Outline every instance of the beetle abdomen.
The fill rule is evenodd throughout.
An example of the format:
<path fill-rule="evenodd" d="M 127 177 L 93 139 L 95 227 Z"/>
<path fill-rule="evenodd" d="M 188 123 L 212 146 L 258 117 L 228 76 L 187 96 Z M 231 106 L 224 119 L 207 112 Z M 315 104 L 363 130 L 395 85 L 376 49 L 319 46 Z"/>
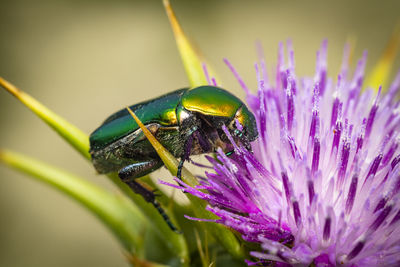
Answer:
<path fill-rule="evenodd" d="M 140 128 L 135 131 L 111 143 L 107 146 L 98 150 L 93 150 L 90 152 L 92 157 L 92 162 L 98 173 L 106 173 L 115 172 L 126 166 L 131 164 L 155 159 L 160 160 L 157 153 L 145 136 Z M 155 123 L 145 125 L 163 146 L 172 151 L 174 156 L 179 157 L 183 152 L 183 143 L 180 138 L 178 127 L 165 127 Z"/>

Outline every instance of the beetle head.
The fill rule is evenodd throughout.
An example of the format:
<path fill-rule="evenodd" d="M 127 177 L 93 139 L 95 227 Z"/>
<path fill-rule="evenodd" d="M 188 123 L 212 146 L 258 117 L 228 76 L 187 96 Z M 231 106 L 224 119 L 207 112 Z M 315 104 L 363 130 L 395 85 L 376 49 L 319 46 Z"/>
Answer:
<path fill-rule="evenodd" d="M 256 121 L 254 116 L 248 109 L 244 104 L 236 111 L 235 115 L 229 125 L 228 128 L 230 132 L 235 139 L 239 139 L 241 143 L 250 149 L 250 142 L 255 140 L 257 138 L 258 134 Z"/>

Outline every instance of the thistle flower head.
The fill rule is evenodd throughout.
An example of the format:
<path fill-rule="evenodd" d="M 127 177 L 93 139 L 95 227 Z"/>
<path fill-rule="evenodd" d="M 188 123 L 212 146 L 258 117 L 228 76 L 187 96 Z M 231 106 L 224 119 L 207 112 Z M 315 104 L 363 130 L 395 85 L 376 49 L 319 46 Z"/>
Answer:
<path fill-rule="evenodd" d="M 349 70 L 348 49 L 346 47 L 341 70 L 336 80 L 327 77 L 327 44 L 325 40 L 317 54 L 316 71 L 314 76 L 298 78 L 295 73 L 293 46 L 288 41 L 288 61 L 284 60 L 284 46 L 280 44 L 275 82 L 270 83 L 263 59 L 256 65 L 258 85 L 257 95 L 252 94 L 230 63 L 226 61 L 246 93 L 249 106 L 256 116 L 259 138 L 252 144 L 253 154 L 245 148 L 232 142 L 236 152 L 229 157 L 219 150 L 217 154 L 218 160 L 208 157 L 216 172 L 206 173 L 207 179 L 202 180 L 199 186 L 191 187 L 178 180 L 185 191 L 208 201 L 207 209 L 219 216 L 216 222 L 227 226 L 239 232 L 244 240 L 260 244 L 260 250 L 250 252 L 255 259 L 250 265 L 271 263 L 305 266 L 313 263 L 317 266 L 395 266 L 400 264 L 400 170 L 399 135 L 400 125 L 399 102 L 394 98 L 400 86 L 400 72 L 383 95 L 380 87 L 377 93 L 370 88 L 363 90 L 364 70 L 366 63 L 366 53 L 360 58 L 352 75 Z"/>

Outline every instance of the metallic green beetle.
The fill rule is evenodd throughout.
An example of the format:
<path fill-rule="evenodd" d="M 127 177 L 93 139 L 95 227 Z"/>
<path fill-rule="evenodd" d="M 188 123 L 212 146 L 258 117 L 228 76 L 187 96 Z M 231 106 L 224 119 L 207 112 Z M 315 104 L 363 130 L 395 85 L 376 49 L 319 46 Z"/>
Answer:
<path fill-rule="evenodd" d="M 234 140 L 241 143 L 250 148 L 250 142 L 255 140 L 258 135 L 256 123 L 254 116 L 240 99 L 223 89 L 211 86 L 201 86 L 190 90 L 186 88 L 177 90 L 154 99 L 131 106 L 130 108 L 157 139 L 160 143 L 176 157 L 181 158 L 177 176 L 180 177 L 184 161 L 189 159 L 190 155 L 214 152 L 219 146 L 227 153 L 232 150 L 232 146 L 222 129 L 222 125 L 226 125 Z M 141 194 L 145 199 L 156 207 L 172 229 L 176 230 L 156 200 L 154 194 L 140 185 L 134 179 L 145 175 L 161 167 L 163 163 L 150 143 L 145 136 L 142 131 L 126 109 L 122 109 L 109 117 L 90 135 L 90 152 L 94 166 L 99 173 L 117 172 L 122 181 L 128 184 L 134 192 Z"/>

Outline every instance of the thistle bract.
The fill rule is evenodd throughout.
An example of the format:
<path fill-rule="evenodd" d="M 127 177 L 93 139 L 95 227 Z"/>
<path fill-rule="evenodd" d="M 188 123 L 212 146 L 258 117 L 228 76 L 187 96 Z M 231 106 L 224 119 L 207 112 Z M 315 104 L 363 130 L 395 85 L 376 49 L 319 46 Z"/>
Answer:
<path fill-rule="evenodd" d="M 360 60 L 351 76 L 348 61 L 348 48 L 346 48 L 341 69 L 337 79 L 327 78 L 327 44 L 325 40 L 317 54 L 316 72 L 313 77 L 298 78 L 295 73 L 294 55 L 291 43 L 288 41 L 288 61 L 284 60 L 283 44 L 279 46 L 278 60 L 275 82 L 270 84 L 263 59 L 256 66 L 258 92 L 256 96 L 251 93 L 228 61 L 226 62 L 247 94 L 248 104 L 256 117 L 260 137 L 252 144 L 253 154 L 240 145 L 235 145 L 235 154 L 229 157 L 220 150 L 217 154 L 218 161 L 209 157 L 215 173 L 206 173 L 207 179 L 201 180 L 201 185 L 193 188 L 180 181 L 180 188 L 209 202 L 208 209 L 220 217 L 216 222 L 238 231 L 244 240 L 260 244 L 260 250 L 250 252 L 255 259 L 247 264 L 273 264 L 306 266 L 313 263 L 317 266 L 398 266 L 400 262 L 400 176 L 399 133 L 400 127 L 399 104 L 395 97 L 400 85 L 400 72 L 385 94 L 363 87 L 366 52 Z"/>

